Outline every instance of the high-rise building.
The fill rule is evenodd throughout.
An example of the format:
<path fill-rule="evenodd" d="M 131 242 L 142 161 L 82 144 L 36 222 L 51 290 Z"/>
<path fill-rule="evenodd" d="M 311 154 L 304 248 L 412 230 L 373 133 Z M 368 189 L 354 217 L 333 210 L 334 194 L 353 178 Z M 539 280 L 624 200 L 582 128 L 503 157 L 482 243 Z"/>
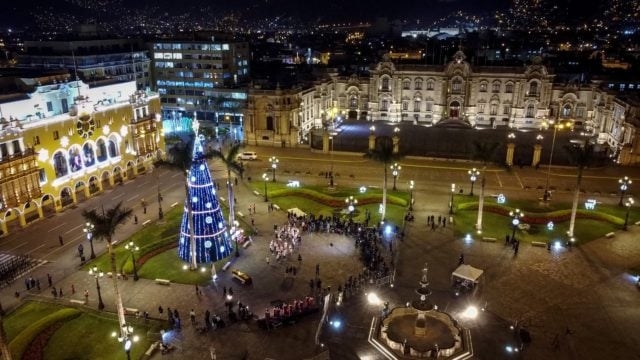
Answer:
<path fill-rule="evenodd" d="M 242 123 L 242 113 L 247 97 L 244 88 L 249 80 L 249 43 L 209 33 L 196 33 L 191 39 L 165 39 L 154 41 L 152 45 L 152 53 L 155 82 L 155 88 L 161 96 L 164 118 L 178 120 L 187 115 L 193 118 L 193 112 L 197 112 L 197 118 L 206 121 Z"/>

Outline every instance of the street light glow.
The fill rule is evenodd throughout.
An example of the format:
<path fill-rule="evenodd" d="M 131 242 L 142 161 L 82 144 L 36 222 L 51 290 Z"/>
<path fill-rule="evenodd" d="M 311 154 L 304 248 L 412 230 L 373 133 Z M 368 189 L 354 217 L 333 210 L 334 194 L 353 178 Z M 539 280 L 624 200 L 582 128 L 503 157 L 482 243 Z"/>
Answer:
<path fill-rule="evenodd" d="M 478 315 L 478 311 L 477 307 L 473 306 L 469 306 L 462 312 L 461 316 L 468 319 L 475 319 Z"/>

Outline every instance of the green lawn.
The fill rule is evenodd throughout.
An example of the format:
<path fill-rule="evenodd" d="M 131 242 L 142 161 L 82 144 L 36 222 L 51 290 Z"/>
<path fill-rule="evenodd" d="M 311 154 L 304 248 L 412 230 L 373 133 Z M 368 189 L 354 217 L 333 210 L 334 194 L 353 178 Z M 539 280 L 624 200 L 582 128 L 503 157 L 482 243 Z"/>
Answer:
<path fill-rule="evenodd" d="M 103 359 L 107 360 L 124 358 L 123 345 L 111 337 L 111 333 L 118 329 L 118 320 L 111 314 L 89 311 L 82 312 L 80 316 L 65 320 L 62 326 L 52 336 L 44 349 L 44 359 Z M 4 326 L 7 336 L 10 343 L 17 336 L 39 320 L 67 308 L 61 305 L 47 302 L 28 301 L 4 317 Z M 154 320 L 145 325 L 140 321 L 134 321 L 134 333 L 139 335 L 139 341 L 132 347 L 132 359 L 140 359 L 153 340 L 147 340 L 146 335 L 148 331 L 159 332 L 163 324 Z M 14 354 L 15 359 L 20 354 Z"/>
<path fill-rule="evenodd" d="M 173 282 L 188 284 L 203 284 L 211 279 L 211 270 L 210 265 L 205 265 L 205 270 L 203 273 L 202 269 L 195 271 L 185 270 L 183 267 L 187 264 L 178 257 L 177 248 L 174 248 L 157 255 L 149 259 L 138 271 L 139 276 L 143 278 L 152 279 L 158 278 L 171 280 Z M 228 261 L 223 259 L 216 264 L 216 269 L 220 272 L 220 268 Z M 231 257 L 235 256 L 232 253 Z"/>

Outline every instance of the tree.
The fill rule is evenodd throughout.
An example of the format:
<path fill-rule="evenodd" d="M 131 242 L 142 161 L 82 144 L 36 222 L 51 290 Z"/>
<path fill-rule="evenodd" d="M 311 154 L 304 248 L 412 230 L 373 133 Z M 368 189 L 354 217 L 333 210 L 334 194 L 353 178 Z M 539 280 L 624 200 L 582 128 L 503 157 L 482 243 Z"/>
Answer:
<path fill-rule="evenodd" d="M 235 222 L 235 200 L 233 192 L 233 186 L 231 176 L 232 172 L 242 177 L 244 170 L 242 163 L 241 163 L 236 160 L 241 148 L 241 144 L 235 144 L 231 146 L 226 154 L 221 151 L 213 149 L 210 153 L 212 157 L 220 159 L 225 165 L 227 172 L 227 185 L 229 204 L 229 226 L 234 226 Z M 238 243 L 236 239 L 236 256 L 239 256 Z"/>
<path fill-rule="evenodd" d="M 574 193 L 570 223 L 568 235 L 571 239 L 574 235 L 575 222 L 579 198 L 581 184 L 584 168 L 590 166 L 594 159 L 594 146 L 590 142 L 583 145 L 566 145 L 564 148 L 568 153 L 571 160 L 577 167 L 577 177 L 576 186 Z"/>
<path fill-rule="evenodd" d="M 113 239 L 115 234 L 116 228 L 132 216 L 133 210 L 122 206 L 122 201 L 114 207 L 105 211 L 103 207 L 101 213 L 94 209 L 82 211 L 83 218 L 89 223 L 94 224 L 93 235 L 93 239 L 104 239 L 107 244 L 108 253 L 110 258 L 110 268 L 112 275 L 115 298 L 116 298 L 116 305 L 121 334 L 125 329 L 124 327 L 126 323 L 123 305 L 117 282 L 117 275 L 116 255 L 113 248 L 114 246 Z"/>
<path fill-rule="evenodd" d="M 492 160 L 495 153 L 500 143 L 496 142 L 490 143 L 484 142 L 474 141 L 474 158 L 481 161 L 483 165 L 482 171 L 481 186 L 481 193 L 479 198 L 478 211 L 478 215 L 476 227 L 477 231 L 480 232 L 482 231 L 483 203 L 484 203 L 484 194 L 486 179 L 486 170 L 487 164 Z"/>
<path fill-rule="evenodd" d="M 381 221 L 385 220 L 386 213 L 387 193 L 387 171 L 390 163 L 397 160 L 399 156 L 393 152 L 393 141 L 391 137 L 385 136 L 377 137 L 374 149 L 367 152 L 364 156 L 367 158 L 383 164 L 384 173 L 383 188 L 382 210 L 381 217 Z"/>

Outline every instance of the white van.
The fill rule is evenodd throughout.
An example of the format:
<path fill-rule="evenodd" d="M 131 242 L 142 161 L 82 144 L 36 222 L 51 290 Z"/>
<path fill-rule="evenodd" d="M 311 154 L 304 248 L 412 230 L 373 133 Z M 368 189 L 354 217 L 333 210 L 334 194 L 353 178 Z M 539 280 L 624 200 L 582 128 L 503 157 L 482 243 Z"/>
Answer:
<path fill-rule="evenodd" d="M 241 152 L 237 157 L 238 160 L 256 160 L 257 158 L 257 153 L 255 152 Z"/>

